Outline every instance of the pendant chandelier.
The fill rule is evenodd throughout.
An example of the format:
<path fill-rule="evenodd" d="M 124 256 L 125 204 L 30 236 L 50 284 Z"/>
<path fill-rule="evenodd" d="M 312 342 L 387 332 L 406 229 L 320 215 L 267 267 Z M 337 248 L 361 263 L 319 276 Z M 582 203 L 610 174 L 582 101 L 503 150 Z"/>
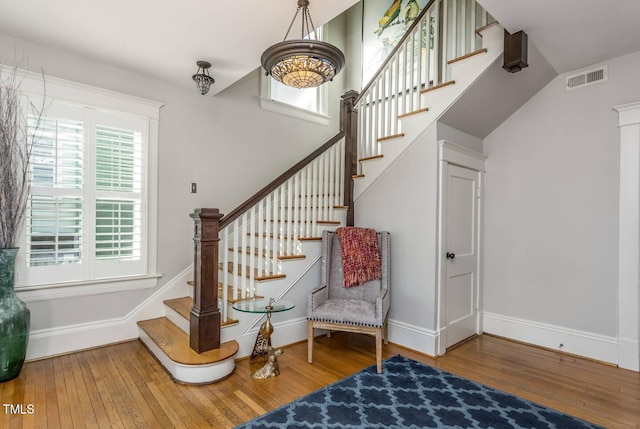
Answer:
<path fill-rule="evenodd" d="M 197 90 L 203 95 L 207 94 L 209 90 L 211 85 L 215 82 L 214 78 L 210 76 L 208 69 L 212 66 L 208 61 L 197 61 L 198 70 L 192 77 L 196 84 Z"/>
<path fill-rule="evenodd" d="M 318 86 L 332 79 L 342 68 L 345 63 L 345 57 L 341 50 L 331 44 L 317 40 L 317 33 L 310 16 L 308 0 L 297 0 L 298 7 L 283 41 L 270 47 L 262 54 L 261 62 L 267 74 L 285 85 L 297 88 L 308 88 Z M 300 39 L 286 40 L 301 9 L 302 33 Z M 305 39 L 306 34 L 310 34 L 309 38 Z"/>

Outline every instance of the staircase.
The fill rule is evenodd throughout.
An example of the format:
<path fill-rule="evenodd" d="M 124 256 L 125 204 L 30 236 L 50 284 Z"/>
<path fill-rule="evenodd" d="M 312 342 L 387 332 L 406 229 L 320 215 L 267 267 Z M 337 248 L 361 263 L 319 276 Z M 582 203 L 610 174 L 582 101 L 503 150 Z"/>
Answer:
<path fill-rule="evenodd" d="M 262 315 L 239 312 L 233 309 L 233 302 L 260 297 L 294 300 L 297 309 L 281 327 L 276 323 L 276 336 L 285 344 L 305 339 L 307 335 L 304 314 L 306 290 L 318 285 L 321 231 L 353 224 L 353 201 L 408 147 L 460 97 L 502 53 L 504 30 L 472 0 L 433 0 L 422 12 L 372 80 L 360 94 L 351 91 L 344 95 L 341 106 L 341 132 L 231 212 L 212 221 L 197 218 L 197 212 L 192 216 L 196 222 L 194 280 L 188 295 L 164 301 L 164 316 L 138 322 L 141 340 L 163 365 L 176 381 L 195 384 L 215 382 L 234 373 L 236 357 L 251 355 Z M 213 308 L 219 315 L 219 348 L 198 354 L 188 346 L 194 342 L 194 318 L 201 314 L 210 315 Z M 215 232 L 215 240 L 204 239 L 205 229 Z M 439 39 L 440 34 L 459 35 Z M 424 34 L 431 34 L 433 39 L 429 43 Z"/>
<path fill-rule="evenodd" d="M 240 300 L 264 297 L 278 299 L 288 293 L 310 269 L 318 266 L 322 230 L 333 230 L 345 223 L 348 207 L 343 204 L 344 170 L 341 166 L 344 159 L 344 135 L 340 133 L 309 157 L 309 161 L 285 179 L 277 179 L 245 203 L 243 208 L 233 211 L 219 221 L 219 235 L 216 279 L 218 303 L 221 325 L 220 348 L 198 354 L 189 347 L 192 313 L 196 291 L 192 290 L 187 296 L 165 300 L 165 316 L 138 322 L 141 340 L 158 359 L 176 381 L 195 384 L 210 383 L 225 378 L 234 371 L 236 355 L 245 356 L 252 352 L 259 324 L 264 316 L 260 314 L 252 314 L 235 311 L 232 306 Z M 205 254 L 204 230 L 209 227 L 204 218 L 196 220 L 196 241 L 202 238 L 202 243 L 196 244 L 196 255 Z M 199 269 L 197 259 L 194 272 L 204 272 L 206 268 Z M 189 285 L 194 289 L 198 282 L 190 281 Z M 301 327 L 306 333 L 306 321 Z"/>

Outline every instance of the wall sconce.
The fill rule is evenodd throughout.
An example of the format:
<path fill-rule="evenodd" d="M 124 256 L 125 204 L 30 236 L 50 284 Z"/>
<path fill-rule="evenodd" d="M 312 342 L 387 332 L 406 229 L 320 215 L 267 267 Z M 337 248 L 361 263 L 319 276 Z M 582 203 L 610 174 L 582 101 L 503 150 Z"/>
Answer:
<path fill-rule="evenodd" d="M 192 79 L 196 82 L 196 86 L 201 95 L 207 94 L 209 90 L 211 85 L 215 82 L 214 78 L 210 76 L 208 69 L 212 66 L 208 61 L 197 61 L 198 68 L 197 73 L 192 76 Z"/>

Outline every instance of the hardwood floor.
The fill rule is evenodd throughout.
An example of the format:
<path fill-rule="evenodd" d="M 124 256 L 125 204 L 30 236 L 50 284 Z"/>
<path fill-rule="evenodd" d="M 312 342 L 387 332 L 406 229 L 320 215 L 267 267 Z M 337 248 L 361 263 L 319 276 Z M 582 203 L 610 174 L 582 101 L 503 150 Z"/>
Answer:
<path fill-rule="evenodd" d="M 306 342 L 287 347 L 279 359 L 281 375 L 267 380 L 252 380 L 251 373 L 261 365 L 244 360 L 238 362 L 236 372 L 226 380 L 213 385 L 195 386 L 176 384 L 140 343 L 135 341 L 28 363 L 17 379 L 0 384 L 0 428 L 7 428 L 147 428 L 230 428 L 376 363 L 374 338 L 355 334 L 337 333 L 330 338 L 322 337 L 316 339 L 313 364 L 306 364 Z M 393 345 L 385 346 L 383 350 L 385 359 L 399 353 L 408 357 L 610 428 L 640 428 L 640 374 L 606 365 L 489 336 L 483 335 L 459 346 L 438 359 L 432 359 Z"/>

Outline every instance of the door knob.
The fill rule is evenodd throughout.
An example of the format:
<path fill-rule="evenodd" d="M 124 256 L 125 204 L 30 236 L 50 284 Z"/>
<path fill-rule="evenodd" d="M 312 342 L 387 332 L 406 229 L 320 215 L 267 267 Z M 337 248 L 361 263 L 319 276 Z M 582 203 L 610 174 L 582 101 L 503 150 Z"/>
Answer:
<path fill-rule="evenodd" d="M 455 259 L 455 254 L 450 252 L 447 252 L 446 254 L 446 258 L 451 260 Z"/>

